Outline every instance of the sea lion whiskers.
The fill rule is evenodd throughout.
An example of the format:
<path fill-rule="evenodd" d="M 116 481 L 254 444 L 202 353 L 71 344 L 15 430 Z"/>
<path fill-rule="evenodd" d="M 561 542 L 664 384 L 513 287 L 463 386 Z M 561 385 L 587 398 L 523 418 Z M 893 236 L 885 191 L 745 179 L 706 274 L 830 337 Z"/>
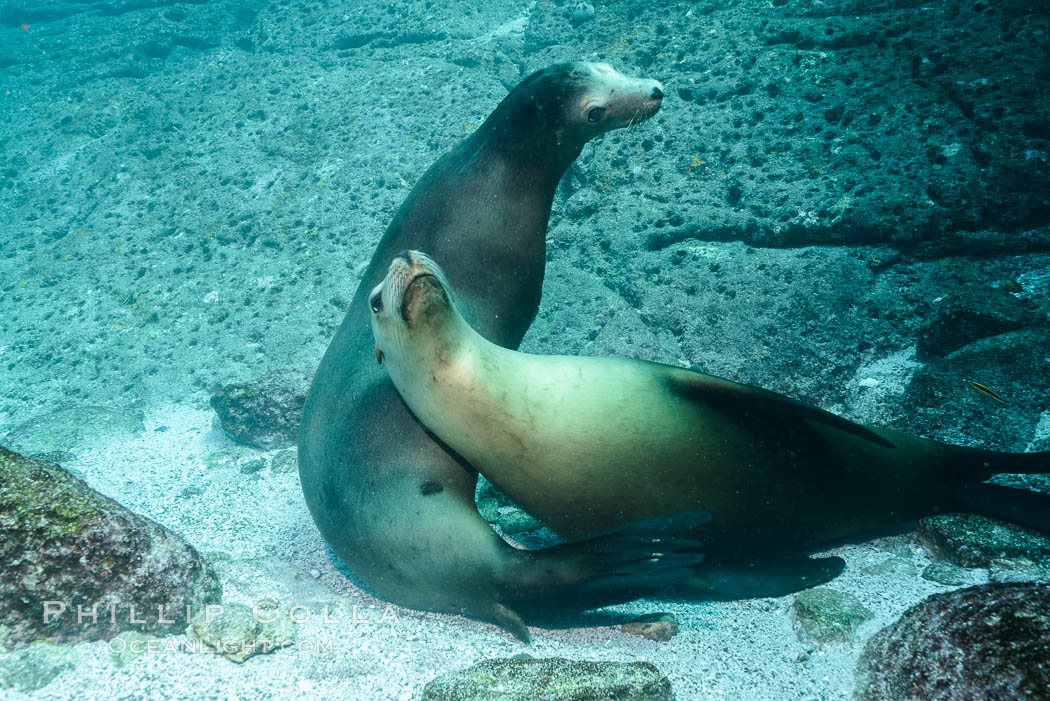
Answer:
<path fill-rule="evenodd" d="M 629 132 L 635 126 L 644 122 L 654 114 L 652 107 L 643 101 L 637 101 L 636 106 L 625 127 L 625 132 Z M 654 103 L 658 105 L 662 98 L 663 94 L 661 89 L 659 100 Z"/>
<path fill-rule="evenodd" d="M 408 283 L 408 269 L 396 262 L 403 257 L 399 254 L 391 263 L 385 278 L 373 288 L 369 295 L 369 306 L 374 314 L 378 314 L 387 309 L 396 309 L 402 314 L 404 313 L 402 309 L 404 293 Z M 388 349 L 395 343 L 400 349 L 400 328 L 396 327 L 389 343 L 385 341 L 383 345 Z M 375 348 L 375 356 L 378 364 L 382 364 L 386 353 L 377 341 Z"/>

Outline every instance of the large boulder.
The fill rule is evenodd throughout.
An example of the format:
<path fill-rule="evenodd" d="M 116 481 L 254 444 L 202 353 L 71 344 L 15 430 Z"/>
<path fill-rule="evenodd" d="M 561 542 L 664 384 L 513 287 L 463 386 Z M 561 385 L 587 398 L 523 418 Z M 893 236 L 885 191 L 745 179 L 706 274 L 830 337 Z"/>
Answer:
<path fill-rule="evenodd" d="M 901 401 L 901 410 L 905 416 L 905 425 L 899 427 L 948 442 L 976 442 L 991 449 L 1025 451 L 1035 432 L 1041 415 L 1050 409 L 1050 373 L 1042 371 L 1046 366 L 1046 349 L 1050 347 L 1050 329 L 1039 327 L 1009 332 L 978 340 L 930 362 L 914 375 Z M 991 388 L 1004 400 L 999 401 L 974 387 L 973 381 Z"/>
<path fill-rule="evenodd" d="M 214 574 L 195 549 L 165 527 L 132 512 L 99 493 L 56 464 L 27 458 L 0 447 L 0 584 L 0 618 L 4 623 L 3 643 L 9 647 L 43 638 L 55 641 L 90 641 L 110 638 L 128 629 L 149 632 L 181 632 L 187 625 L 186 612 L 220 600 L 221 588 Z"/>
<path fill-rule="evenodd" d="M 922 359 L 944 356 L 977 340 L 1039 324 L 1046 321 L 1046 314 L 1037 310 L 1037 305 L 1032 301 L 1019 298 L 1006 289 L 987 286 L 963 289 L 936 302 L 920 327 L 916 354 Z"/>
<path fill-rule="evenodd" d="M 997 560 L 1027 560 L 1042 566 L 1050 566 L 1050 539 L 1036 532 L 974 514 L 943 514 L 919 520 L 917 529 L 919 541 L 930 554 L 939 559 L 959 566 L 988 568 Z"/>
<path fill-rule="evenodd" d="M 981 585 L 932 596 L 910 609 L 895 623 L 882 630 L 868 642 L 858 664 L 856 698 L 863 701 L 918 699 L 925 701 L 954 701 L 964 699 L 1046 699 L 1050 686 L 1050 585 L 1013 583 Z"/>
<path fill-rule="evenodd" d="M 630 180 L 653 199 L 638 203 L 623 227 L 624 237 L 647 237 L 650 250 L 686 241 L 740 240 L 762 247 L 884 242 L 930 255 L 1045 249 L 1047 242 L 1047 142 L 1050 137 L 1050 81 L 1045 80 L 1045 38 L 1050 22 L 1044 4 L 1009 0 L 1000 2 L 824 1 L 749 0 L 730 3 L 709 1 L 689 3 L 688 12 L 668 11 L 667 3 L 598 3 L 598 19 L 572 28 L 564 3 L 538 3 L 529 15 L 524 46 L 551 56 L 609 54 L 609 46 L 620 46 L 618 60 L 658 74 L 668 84 L 668 106 L 645 132 L 641 147 L 660 156 L 644 162 L 633 139 L 608 137 L 610 169 L 640 169 Z M 585 186 L 598 192 L 616 176 L 599 171 Z"/>

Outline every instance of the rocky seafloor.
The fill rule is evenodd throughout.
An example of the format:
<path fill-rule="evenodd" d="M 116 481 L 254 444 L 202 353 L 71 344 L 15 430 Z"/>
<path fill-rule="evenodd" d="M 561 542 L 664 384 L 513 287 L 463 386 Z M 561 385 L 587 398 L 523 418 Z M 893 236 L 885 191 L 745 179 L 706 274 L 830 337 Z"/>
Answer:
<path fill-rule="evenodd" d="M 432 678 L 496 656 L 653 663 L 676 698 L 881 698 L 908 680 L 885 681 L 871 660 L 903 613 L 936 593 L 1045 578 L 1046 542 L 955 520 L 839 549 L 848 570 L 814 594 L 737 602 L 638 601 L 534 632 L 530 649 L 491 626 L 444 615 L 387 609 L 334 563 L 305 510 L 284 425 L 270 421 L 254 448 L 236 444 L 218 426 L 210 401 L 226 385 L 283 376 L 292 386 L 276 393 L 293 408 L 296 382 L 312 373 L 354 291 L 362 264 L 417 177 L 452 144 L 474 130 L 508 90 L 533 69 L 562 60 L 597 60 L 664 82 L 667 96 L 656 118 L 590 143 L 559 187 L 548 236 L 548 265 L 542 307 L 523 347 L 536 352 L 624 355 L 684 365 L 776 390 L 860 421 L 1001 451 L 1050 449 L 1050 3 L 883 0 L 595 3 L 593 17 L 557 2 L 455 3 L 192 2 L 98 1 L 0 4 L 0 445 L 65 468 L 96 491 L 183 541 L 222 585 L 224 604 L 305 604 L 315 615 L 290 631 L 194 623 L 187 632 L 149 640 L 190 642 L 248 635 L 295 644 L 238 662 L 197 649 L 118 654 L 134 631 L 75 643 L 47 631 L 0 654 L 0 692 L 46 698 L 90 697 L 417 698 Z M 673 613 L 678 634 L 665 641 L 629 635 L 619 625 L 654 611 Z M 1024 605 L 1046 594 L 1034 583 L 1028 591 L 995 590 L 982 600 L 1031 621 Z M 484 494 L 488 514 L 510 532 L 530 527 L 512 508 Z M 644 669 L 633 689 L 658 699 L 664 687 Z M 911 612 L 895 629 L 903 637 L 925 628 Z M 324 603 L 343 613 L 341 626 L 320 620 Z M 1036 620 L 1019 639 L 1047 640 Z"/>

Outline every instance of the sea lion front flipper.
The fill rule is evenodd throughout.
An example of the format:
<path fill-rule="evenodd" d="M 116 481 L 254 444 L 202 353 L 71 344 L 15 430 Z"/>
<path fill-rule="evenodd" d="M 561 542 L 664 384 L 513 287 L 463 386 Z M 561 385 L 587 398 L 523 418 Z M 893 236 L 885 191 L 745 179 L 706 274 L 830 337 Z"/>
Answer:
<path fill-rule="evenodd" d="M 845 561 L 838 557 L 811 558 L 803 556 L 746 562 L 709 562 L 698 568 L 695 575 L 674 585 L 672 591 L 676 596 L 723 600 L 734 600 L 783 596 L 826 583 L 839 575 L 845 567 Z"/>
<path fill-rule="evenodd" d="M 766 412 L 783 413 L 794 417 L 824 424 L 872 442 L 886 448 L 896 448 L 897 446 L 873 430 L 832 413 L 768 390 L 704 374 L 694 370 L 681 369 L 671 375 L 669 385 L 680 396 L 721 408 L 730 408 Z"/>
<path fill-rule="evenodd" d="M 489 618 L 509 632 L 520 641 L 525 644 L 531 644 L 531 636 L 525 623 L 519 614 L 512 609 L 501 603 L 495 602 L 492 607 L 488 612 Z"/>

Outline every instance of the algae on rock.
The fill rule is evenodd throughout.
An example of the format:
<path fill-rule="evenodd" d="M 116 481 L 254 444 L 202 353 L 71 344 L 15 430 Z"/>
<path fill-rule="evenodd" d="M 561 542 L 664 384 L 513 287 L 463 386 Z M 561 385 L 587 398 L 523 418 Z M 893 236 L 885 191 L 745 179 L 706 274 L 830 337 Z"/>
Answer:
<path fill-rule="evenodd" d="M 131 511 L 87 486 L 84 482 L 56 464 L 27 458 L 0 447 L 0 563 L 0 617 L 7 625 L 3 643 L 9 647 L 41 639 L 60 641 L 91 641 L 110 638 L 128 629 L 144 632 L 181 632 L 186 624 L 186 612 L 219 600 L 222 590 L 213 572 L 193 547 L 162 526 Z"/>
<path fill-rule="evenodd" d="M 861 624 L 873 618 L 873 614 L 851 594 L 824 587 L 819 587 L 802 591 L 794 598 L 794 609 L 803 631 L 811 638 L 820 643 L 835 642 L 852 642 L 855 631 Z"/>
<path fill-rule="evenodd" d="M 425 686 L 422 697 L 424 701 L 533 701 L 540 698 L 549 701 L 586 701 L 598 699 L 617 699 L 621 701 L 669 701 L 672 697 L 670 680 L 649 662 L 618 662 L 578 661 L 559 658 L 535 659 L 525 658 L 486 659 L 462 671 L 436 678 Z"/>

